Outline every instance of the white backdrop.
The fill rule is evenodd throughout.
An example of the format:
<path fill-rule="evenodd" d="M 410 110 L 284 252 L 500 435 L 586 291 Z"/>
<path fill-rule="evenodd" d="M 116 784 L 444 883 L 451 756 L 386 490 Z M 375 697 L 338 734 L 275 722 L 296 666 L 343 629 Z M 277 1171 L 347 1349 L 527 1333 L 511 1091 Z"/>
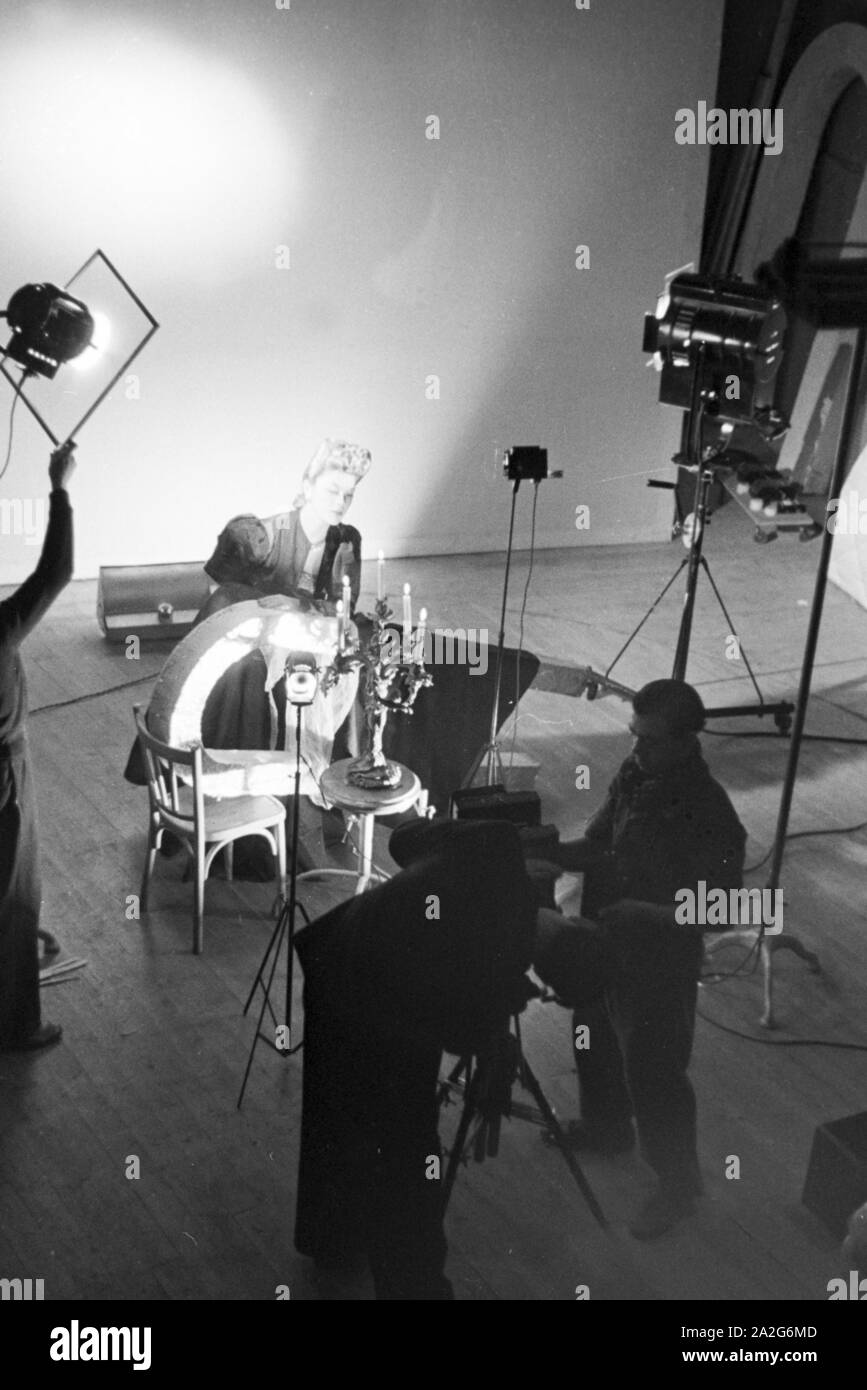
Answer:
<path fill-rule="evenodd" d="M 298 473 L 321 436 L 342 434 L 371 448 L 375 461 L 351 511 L 370 556 L 499 550 L 504 544 L 509 488 L 493 471 L 494 444 L 540 443 L 567 476 L 540 489 L 540 544 L 579 545 L 668 538 L 670 495 L 645 489 L 642 469 L 673 480 L 680 414 L 657 404 L 658 384 L 641 351 L 642 314 L 653 307 L 664 273 L 697 255 L 708 149 L 676 145 L 674 112 L 714 95 L 722 0 L 607 0 L 580 11 L 568 0 L 298 0 L 283 10 L 272 3 L 59 0 L 49 4 L 17 4 L 0 15 L 0 301 L 27 280 L 64 280 L 97 245 L 107 252 L 163 323 L 137 367 L 82 434 L 72 491 L 77 524 L 76 576 L 93 576 L 100 565 L 205 558 L 226 518 L 243 510 L 269 515 L 291 504 Z M 0 497 L 33 507 L 42 490 L 48 443 L 19 406 L 12 455 Z M 0 542 L 0 583 L 19 580 L 34 564 L 34 539 L 5 521 Z M 4 452 L 11 390 L 0 380 L 0 439 Z M 590 506 L 590 529 L 575 531 L 578 504 Z M 65 369 L 53 389 L 81 390 Z M 576 246 L 589 247 L 589 268 L 576 268 Z"/>

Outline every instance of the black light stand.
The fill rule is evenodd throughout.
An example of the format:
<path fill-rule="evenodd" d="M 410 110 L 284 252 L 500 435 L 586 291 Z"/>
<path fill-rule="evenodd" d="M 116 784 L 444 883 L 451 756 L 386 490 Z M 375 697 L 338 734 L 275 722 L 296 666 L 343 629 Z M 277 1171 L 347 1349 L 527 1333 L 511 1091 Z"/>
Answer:
<path fill-rule="evenodd" d="M 294 792 L 289 884 L 289 897 L 281 896 L 278 919 L 254 980 L 242 1014 L 247 1016 L 257 985 L 263 988 L 262 1004 L 236 1108 L 241 1108 L 257 1045 L 260 1039 L 286 1059 L 299 1050 L 302 1044 L 291 1047 L 292 986 L 293 980 L 295 920 L 297 900 L 300 782 L 301 768 L 301 703 L 295 703 L 296 721 Z M 286 1033 L 286 1046 L 281 1048 L 262 1028 L 265 1009 L 269 1010 L 276 1034 L 280 1025 L 271 1005 L 270 994 L 284 939 L 288 941 L 284 1014 Z M 272 950 L 274 954 L 267 983 L 263 979 Z M 302 905 L 305 920 L 309 921 Z"/>
<path fill-rule="evenodd" d="M 708 493 L 715 480 L 715 461 L 724 454 L 725 445 L 702 447 L 702 434 L 706 393 L 704 376 L 705 346 L 703 342 L 698 347 L 691 386 L 691 398 L 688 417 L 688 441 L 685 459 L 675 458 L 681 467 L 696 474 L 696 487 L 693 508 L 694 521 L 688 553 L 607 668 L 602 679 L 603 683 L 686 566 L 686 589 L 671 678 L 685 682 L 699 571 L 703 569 L 732 635 L 736 635 L 733 623 L 703 553 L 704 532 L 709 516 Z M 794 706 L 788 702 L 765 703 L 748 658 L 739 643 L 739 650 L 759 701 L 758 705 L 740 705 L 706 709 L 707 718 L 773 715 L 776 726 L 783 735 L 789 731 Z"/>
<path fill-rule="evenodd" d="M 444 1102 L 452 1088 L 460 1084 L 459 1078 L 464 1075 L 464 1101 L 443 1184 L 442 1209 L 444 1214 L 449 1202 L 460 1164 L 463 1159 L 471 1124 L 475 1118 L 480 1121 L 474 1144 L 474 1158 L 480 1162 L 486 1156 L 495 1157 L 498 1151 L 501 1116 L 507 1115 L 543 1125 L 553 1137 L 587 1205 L 601 1228 L 608 1228 L 605 1216 L 566 1138 L 563 1130 L 524 1054 L 521 1038 L 518 1014 L 513 1017 L 514 1031 L 494 1040 L 493 1053 L 464 1054 L 440 1086 L 440 1104 Z M 511 1103 L 511 1076 L 497 1075 L 497 1060 L 503 1059 L 503 1043 L 507 1050 L 506 1069 L 515 1073 L 521 1085 L 532 1095 L 538 1109 Z"/>
<path fill-rule="evenodd" d="M 867 260 L 840 257 L 815 261 L 810 255 L 811 248 L 790 238 L 757 273 L 757 280 L 782 297 L 789 308 L 809 319 L 819 328 L 857 328 L 855 348 L 847 382 L 843 413 L 828 498 L 839 498 L 853 451 L 860 404 L 858 393 L 862 386 L 867 358 Z M 779 810 L 767 887 L 772 893 L 778 889 L 818 641 L 834 533 L 824 525 L 819 562 L 809 620 L 790 747 Z M 804 959 L 815 974 L 820 968 L 818 957 L 789 932 L 767 935 L 762 927 L 758 933 L 764 968 L 764 1012 L 760 1023 L 773 1028 L 773 954 L 786 947 Z M 829 249 L 844 253 L 852 247 L 835 243 Z"/>
<path fill-rule="evenodd" d="M 480 768 L 485 762 L 485 785 L 490 787 L 502 782 L 503 769 L 497 734 L 498 735 L 507 602 L 509 580 L 513 546 L 513 537 L 517 494 L 520 486 L 521 478 L 516 476 L 513 481 L 508 538 L 496 662 L 495 683 L 489 739 L 474 761 L 463 783 L 464 787 L 472 786 Z"/>
<path fill-rule="evenodd" d="M 812 674 L 818 641 L 833 540 L 833 535 L 827 524 L 823 529 L 820 555 L 809 621 L 788 760 L 781 798 L 771 864 L 767 886 L 772 892 L 779 887 L 783 856 L 811 685 Z M 829 491 L 829 498 L 840 497 L 848 467 L 860 403 L 858 397 L 867 358 L 867 328 L 860 326 L 857 333 L 854 355 L 847 383 L 843 415 Z M 782 946 L 795 950 L 814 970 L 818 970 L 818 958 L 786 933 L 782 936 L 765 936 L 762 945 L 772 952 Z M 770 1026 L 772 1002 L 769 975 L 766 996 L 766 1016 L 763 1021 Z"/>

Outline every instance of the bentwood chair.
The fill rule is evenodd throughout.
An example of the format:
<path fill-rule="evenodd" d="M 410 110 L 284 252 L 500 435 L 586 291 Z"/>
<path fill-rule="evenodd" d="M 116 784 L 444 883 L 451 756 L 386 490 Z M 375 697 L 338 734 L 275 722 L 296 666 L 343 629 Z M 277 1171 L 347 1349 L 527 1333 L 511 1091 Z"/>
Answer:
<path fill-rule="evenodd" d="M 141 910 L 146 912 L 149 884 L 163 834 L 168 831 L 175 835 L 194 862 L 195 880 L 193 953 L 202 954 L 203 942 L 204 886 L 214 857 L 225 848 L 228 879 L 232 879 L 232 849 L 235 839 L 256 834 L 267 839 L 274 855 L 276 871 L 281 882 L 286 873 L 285 809 L 280 801 L 269 795 L 243 795 L 227 798 L 208 797 L 203 793 L 202 746 L 179 750 L 156 739 L 146 728 L 140 705 L 134 705 L 135 721 L 146 769 L 149 803 L 148 842 L 140 896 Z"/>

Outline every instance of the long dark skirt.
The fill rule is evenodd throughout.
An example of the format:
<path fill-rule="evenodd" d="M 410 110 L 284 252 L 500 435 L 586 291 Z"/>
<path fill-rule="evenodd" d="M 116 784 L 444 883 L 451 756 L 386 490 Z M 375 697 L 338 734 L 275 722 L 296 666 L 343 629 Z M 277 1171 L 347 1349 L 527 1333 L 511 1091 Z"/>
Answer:
<path fill-rule="evenodd" d="M 447 1249 L 443 1226 L 441 1186 L 431 1160 L 442 1161 L 438 1133 L 437 1082 L 441 1048 L 406 1031 L 390 1037 L 370 1025 L 371 1019 L 346 1005 L 347 932 L 335 920 L 340 910 L 299 933 L 298 946 L 305 974 L 303 1098 L 295 1241 L 298 1251 L 322 1262 L 339 1261 L 363 1252 L 368 1255 L 378 1300 L 451 1300 L 453 1288 L 444 1273 Z M 384 1014 L 401 984 L 382 978 L 378 997 L 364 1003 L 369 1015 Z"/>

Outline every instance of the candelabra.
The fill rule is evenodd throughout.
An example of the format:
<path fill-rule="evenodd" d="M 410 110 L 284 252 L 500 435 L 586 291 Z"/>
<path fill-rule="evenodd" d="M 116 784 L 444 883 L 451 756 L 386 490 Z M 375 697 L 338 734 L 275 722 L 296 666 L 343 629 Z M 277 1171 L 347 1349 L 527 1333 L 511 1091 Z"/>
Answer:
<path fill-rule="evenodd" d="M 391 788 L 398 785 L 402 776 L 400 768 L 388 760 L 383 749 L 383 736 L 389 712 L 411 713 L 419 690 L 432 685 L 433 679 L 423 663 L 427 613 L 421 609 L 418 627 L 413 630 L 409 602 L 409 586 L 404 587 L 404 619 L 402 635 L 388 626 L 393 614 L 384 595 L 377 599 L 372 630 L 367 641 L 352 647 L 344 647 L 343 603 L 338 604 L 339 644 L 333 663 L 323 675 L 322 683 L 325 690 L 349 669 L 359 668 L 363 671 L 364 691 L 365 744 L 363 753 L 350 764 L 346 779 L 354 785 L 369 789 Z"/>

